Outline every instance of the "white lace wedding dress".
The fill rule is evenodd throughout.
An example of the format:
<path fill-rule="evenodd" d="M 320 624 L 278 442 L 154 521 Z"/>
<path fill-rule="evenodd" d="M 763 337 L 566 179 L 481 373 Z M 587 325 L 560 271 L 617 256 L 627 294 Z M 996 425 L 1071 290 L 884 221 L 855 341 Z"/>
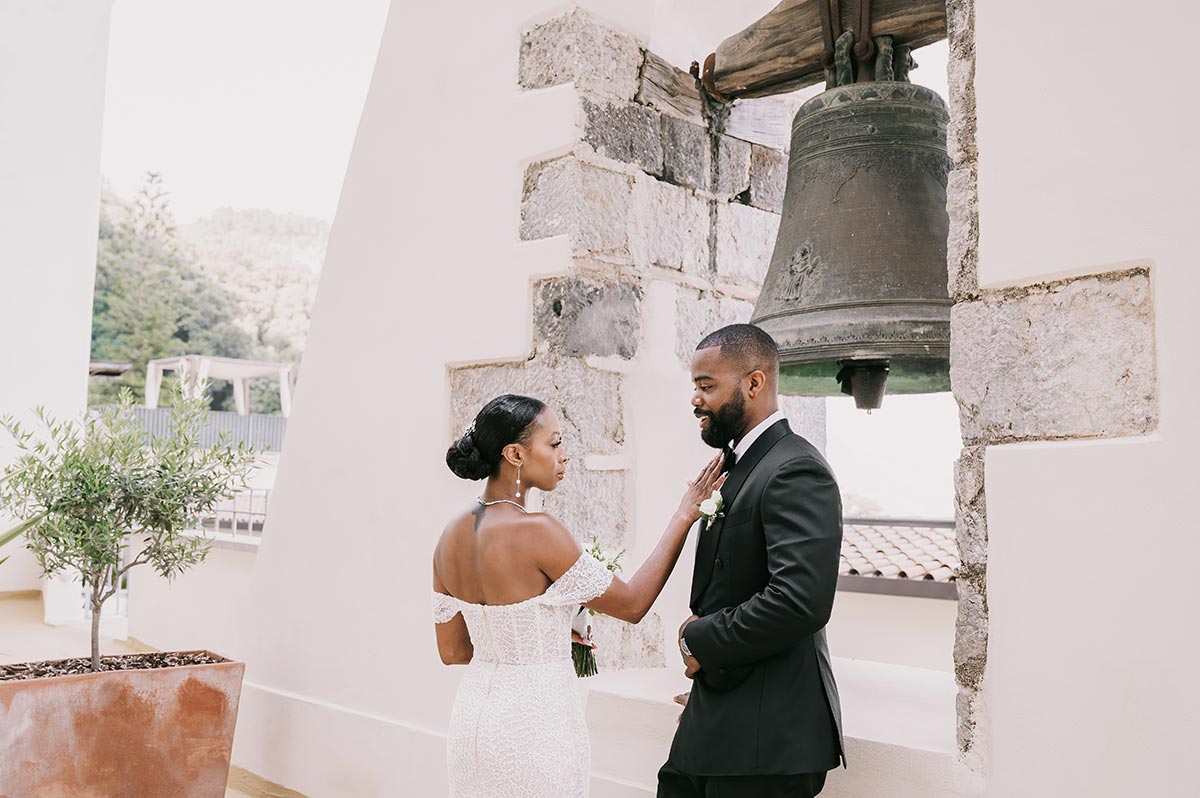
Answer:
<path fill-rule="evenodd" d="M 571 624 L 579 606 L 605 593 L 613 574 L 586 552 L 542 594 L 515 604 L 487 606 L 465 602 L 444 594 L 433 593 L 434 621 L 443 624 L 462 611 L 475 652 L 458 690 L 449 725 L 447 751 L 451 798 L 586 798 L 590 779 L 590 750 L 580 694 L 571 655 Z"/>

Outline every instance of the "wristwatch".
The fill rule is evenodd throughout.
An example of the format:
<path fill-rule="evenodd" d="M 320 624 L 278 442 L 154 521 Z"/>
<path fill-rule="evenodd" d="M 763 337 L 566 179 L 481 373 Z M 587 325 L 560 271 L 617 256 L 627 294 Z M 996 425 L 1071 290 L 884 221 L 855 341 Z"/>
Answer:
<path fill-rule="evenodd" d="M 685 637 L 681 636 L 679 640 L 679 647 L 682 653 L 686 656 L 694 659 L 694 656 L 690 650 L 687 644 Z"/>

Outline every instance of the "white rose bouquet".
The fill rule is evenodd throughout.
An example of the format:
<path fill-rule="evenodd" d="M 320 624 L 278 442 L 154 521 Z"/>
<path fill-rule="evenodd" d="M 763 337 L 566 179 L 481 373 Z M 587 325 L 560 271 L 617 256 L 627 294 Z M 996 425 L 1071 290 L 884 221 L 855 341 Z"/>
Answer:
<path fill-rule="evenodd" d="M 587 644 L 572 640 L 572 656 L 577 677 L 589 677 L 598 674 L 598 669 L 594 653 L 591 646 L 590 625 L 586 622 L 589 615 L 596 615 L 594 611 L 581 606 L 572 628 Z M 603 552 L 597 539 L 594 535 L 588 554 L 598 561 L 605 565 L 607 569 L 615 573 L 621 571 L 620 559 L 625 553 L 624 548 L 614 556 L 610 557 Z"/>

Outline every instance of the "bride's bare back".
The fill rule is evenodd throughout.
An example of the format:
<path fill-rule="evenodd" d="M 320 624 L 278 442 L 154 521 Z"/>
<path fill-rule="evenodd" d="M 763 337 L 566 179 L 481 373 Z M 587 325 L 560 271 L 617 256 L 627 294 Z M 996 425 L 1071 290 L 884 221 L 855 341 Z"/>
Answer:
<path fill-rule="evenodd" d="M 453 518 L 444 530 L 434 555 L 435 572 L 449 593 L 465 602 L 491 606 L 518 603 L 542 594 L 559 574 L 551 576 L 542 570 L 538 554 L 545 552 L 547 517 L 540 513 L 524 513 L 517 507 L 501 504 L 485 508 L 481 504 Z"/>

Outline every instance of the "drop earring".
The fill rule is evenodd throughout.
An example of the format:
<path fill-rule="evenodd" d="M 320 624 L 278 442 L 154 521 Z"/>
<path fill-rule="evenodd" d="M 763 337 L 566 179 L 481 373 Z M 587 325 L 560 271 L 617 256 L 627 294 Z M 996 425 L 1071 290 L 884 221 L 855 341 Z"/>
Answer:
<path fill-rule="evenodd" d="M 521 472 L 521 465 L 519 462 L 517 466 L 516 491 L 516 498 L 521 498 L 521 480 L 520 476 Z"/>

